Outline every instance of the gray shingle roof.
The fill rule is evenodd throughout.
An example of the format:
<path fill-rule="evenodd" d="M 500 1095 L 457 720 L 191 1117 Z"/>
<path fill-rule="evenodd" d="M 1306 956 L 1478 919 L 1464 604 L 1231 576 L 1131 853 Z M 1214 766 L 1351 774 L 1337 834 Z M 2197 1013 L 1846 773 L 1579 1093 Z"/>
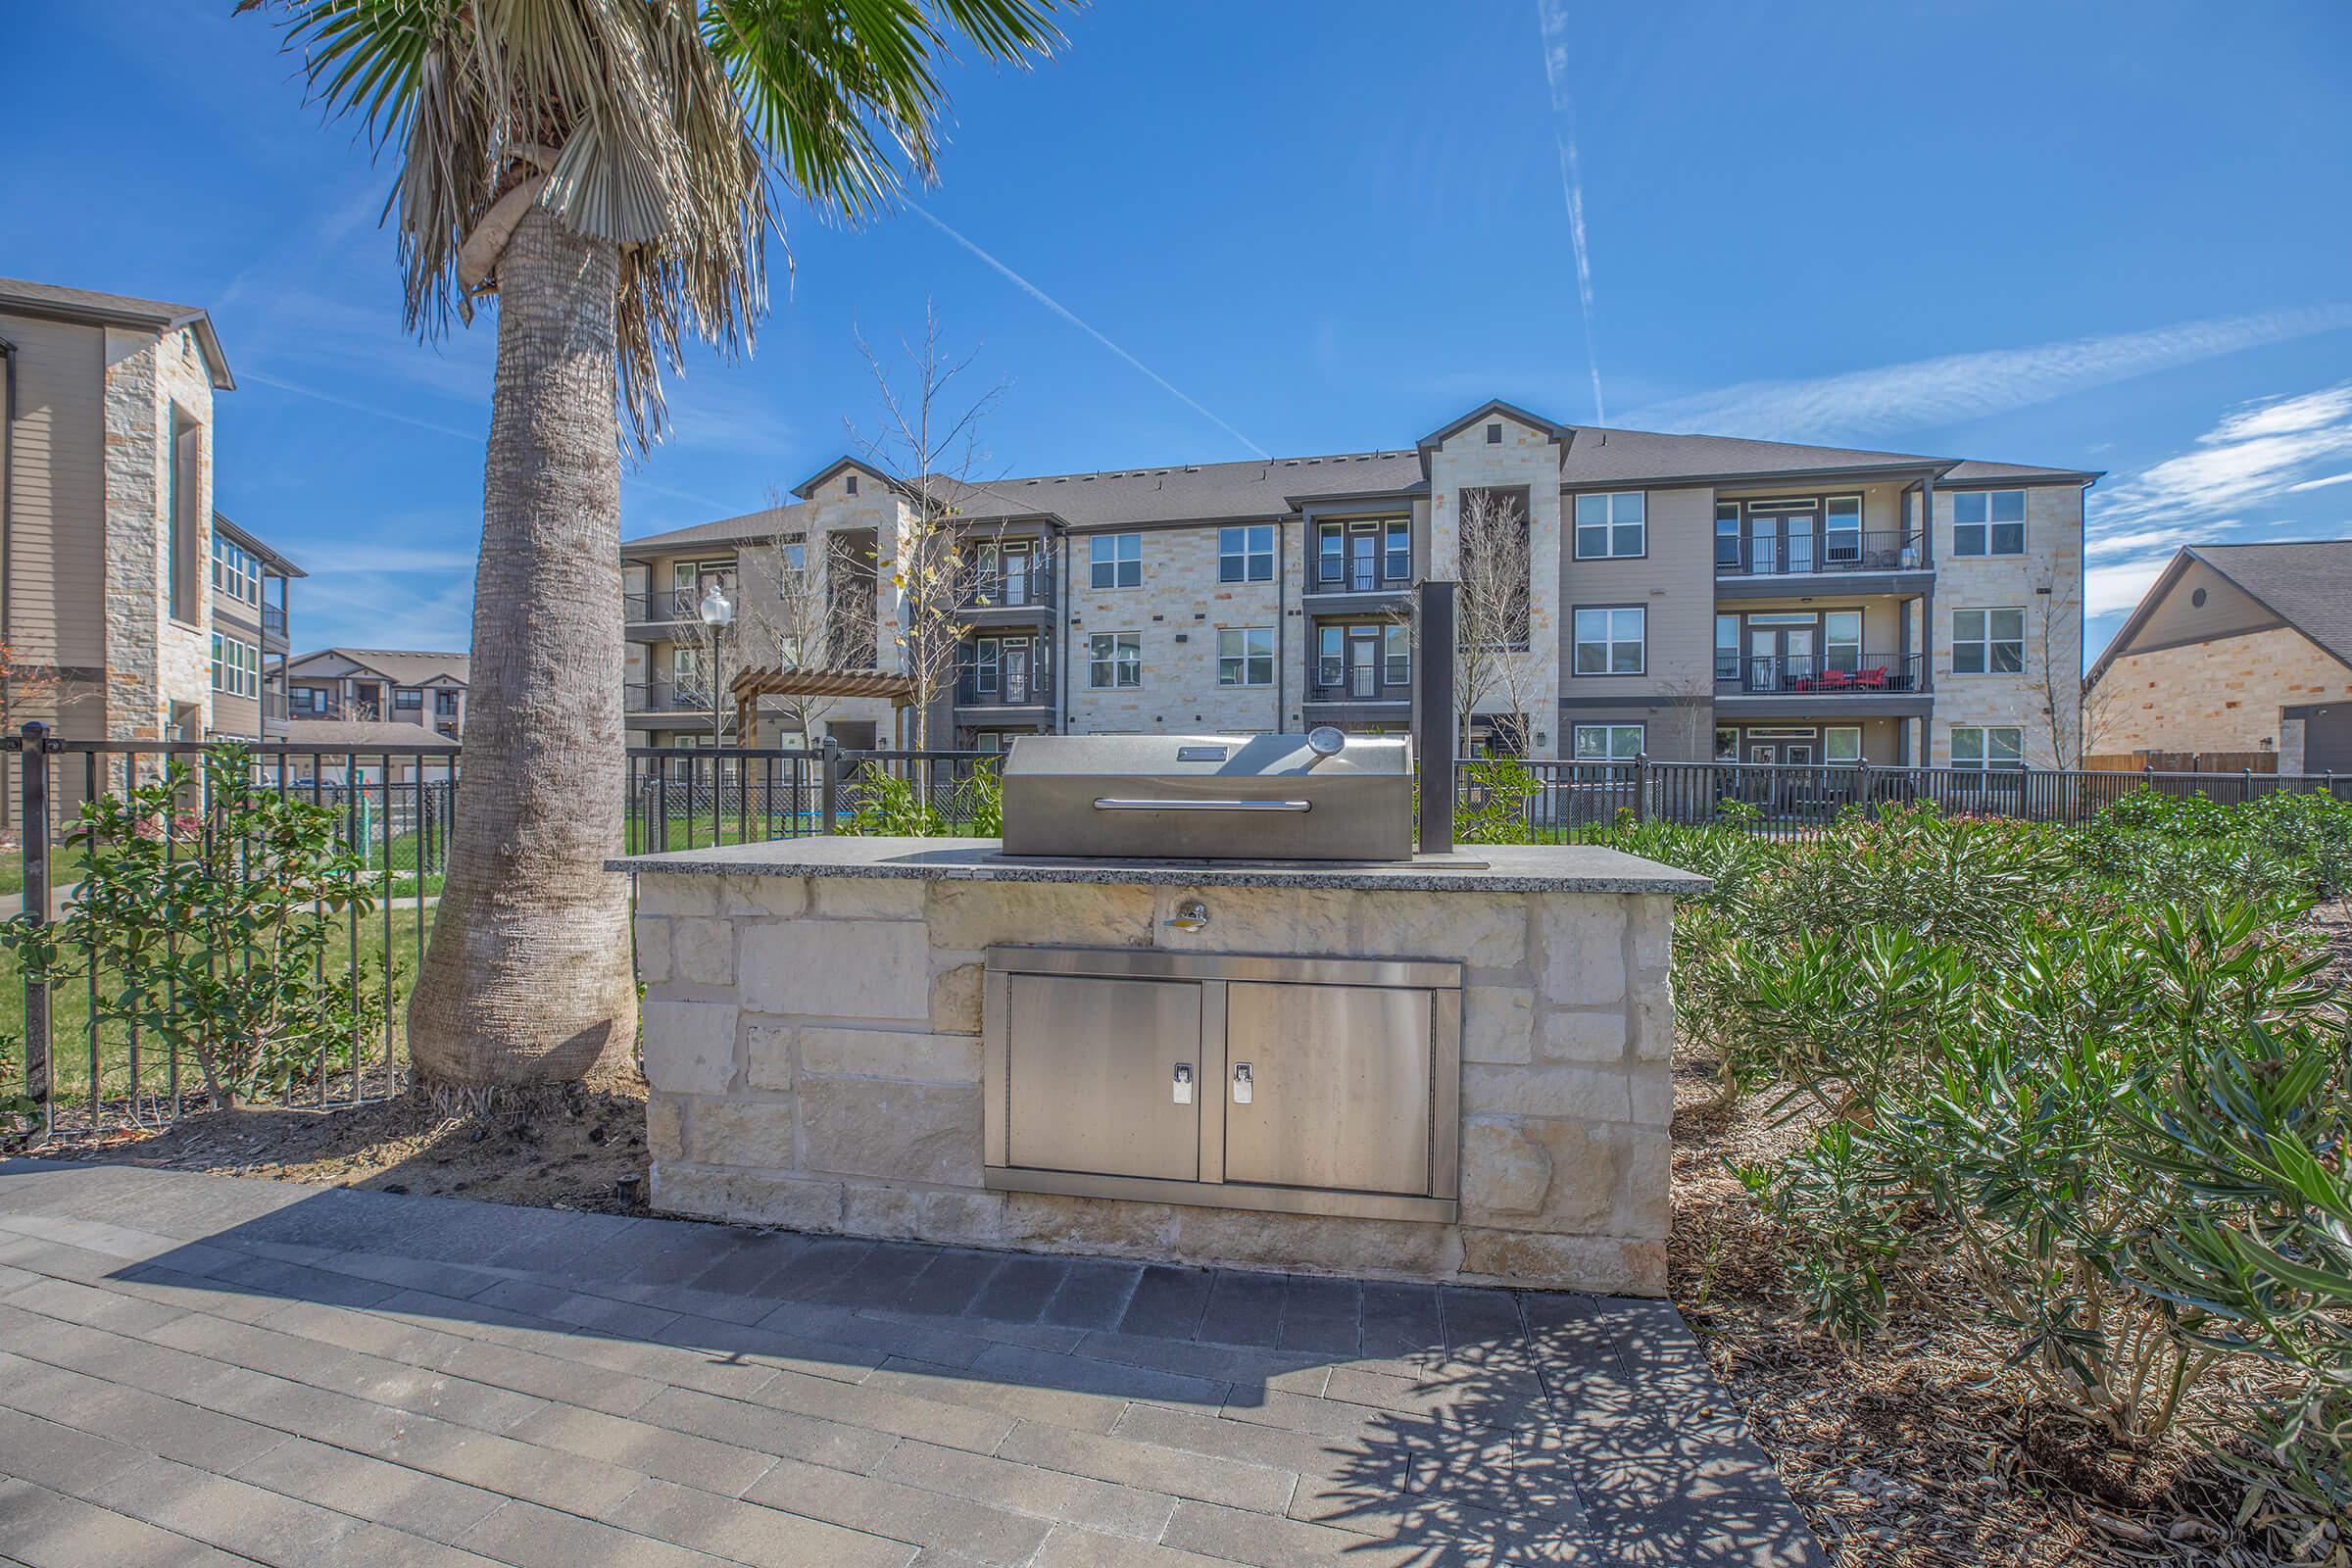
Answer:
<path fill-rule="evenodd" d="M 299 748 L 347 749 L 362 751 L 425 752 L 457 751 L 462 742 L 423 725 L 395 721 L 296 718 L 284 722 L 281 734 L 271 736 Z"/>
<path fill-rule="evenodd" d="M 2260 601 L 2303 634 L 2340 660 L 2352 665 L 2352 539 L 2250 544 L 2191 546 L 2184 553 L 2206 564 Z"/>
<path fill-rule="evenodd" d="M 1425 488 L 1420 452 L 1408 449 L 1194 465 L 1170 465 L 999 480 L 956 488 L 958 512 L 980 522 L 1049 515 L 1079 531 L 1141 524 L 1276 518 L 1297 511 L 1298 501 L 1408 495 Z M 2098 475 L 2076 470 L 1967 462 L 1944 457 L 1699 435 L 1575 426 L 1561 465 L 1560 481 L 1569 486 L 1746 479 L 1830 471 L 1936 472 L 1950 482 L 2002 479 L 2050 482 L 2086 481 Z M 786 507 L 631 540 L 623 555 L 762 538 L 794 527 Z M 1522 419 L 1536 418 L 1502 404 L 1491 404 L 1446 428 L 1450 431 L 1494 410 Z"/>
<path fill-rule="evenodd" d="M 806 508 L 799 505 L 769 509 L 623 541 L 621 553 L 623 560 L 633 560 L 645 555 L 684 550 L 703 544 L 735 544 L 801 531 L 804 524 L 797 520 Z"/>
<path fill-rule="evenodd" d="M 196 333 L 212 368 L 214 385 L 222 390 L 234 389 L 234 381 L 208 314 L 204 308 L 22 279 L 0 278 L 0 315 L 14 308 L 23 314 L 105 324 L 140 325 L 160 330 L 188 326 Z"/>
<path fill-rule="evenodd" d="M 330 655 L 358 663 L 393 681 L 397 685 L 419 685 L 447 675 L 464 684 L 468 679 L 468 656 L 462 653 L 431 651 L 366 649 L 340 646 L 321 649 L 297 657 L 289 662 L 289 673 L 299 677 L 299 666 L 309 661 Z"/>

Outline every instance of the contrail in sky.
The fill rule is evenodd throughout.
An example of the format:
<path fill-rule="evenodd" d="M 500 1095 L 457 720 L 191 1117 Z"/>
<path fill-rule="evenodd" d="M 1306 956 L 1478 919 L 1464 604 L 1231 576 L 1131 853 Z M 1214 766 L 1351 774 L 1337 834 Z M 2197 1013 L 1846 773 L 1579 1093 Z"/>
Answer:
<path fill-rule="evenodd" d="M 1270 458 L 1270 453 L 1060 304 L 1022 275 L 910 199 L 907 208 L 1041 304 L 1082 331 L 1261 458 Z"/>
<path fill-rule="evenodd" d="M 1568 216 L 1596 423 L 1606 423 L 1594 329 L 1594 298 L 1583 196 L 1573 100 L 1567 81 L 1567 37 L 1569 22 L 1565 0 L 1536 0 L 1551 107 L 1557 120 L 1554 135 Z"/>

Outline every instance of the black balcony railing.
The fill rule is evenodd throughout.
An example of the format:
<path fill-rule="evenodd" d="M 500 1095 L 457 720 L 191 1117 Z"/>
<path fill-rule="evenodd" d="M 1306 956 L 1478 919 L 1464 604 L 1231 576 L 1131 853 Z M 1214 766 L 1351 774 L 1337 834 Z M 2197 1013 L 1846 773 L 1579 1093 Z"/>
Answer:
<path fill-rule="evenodd" d="M 664 588 L 623 594 L 624 620 L 630 623 L 666 623 L 693 620 L 699 617 L 699 596 L 692 590 Z"/>
<path fill-rule="evenodd" d="M 1404 571 L 1383 573 L 1380 560 L 1338 560 L 1321 556 L 1317 562 L 1314 579 L 1308 591 L 1325 593 L 1377 591 L 1383 589 L 1402 592 L 1410 587 L 1409 564 Z"/>
<path fill-rule="evenodd" d="M 1717 680 L 1742 694 L 1861 696 L 1916 693 L 1924 690 L 1924 661 L 1920 655 L 1887 655 L 1841 652 L 1828 655 L 1718 656 Z"/>
<path fill-rule="evenodd" d="M 1307 702 L 1325 703 L 1410 700 L 1410 679 L 1383 680 L 1383 669 L 1375 665 L 1357 664 L 1336 673 L 1327 669 L 1318 670 L 1307 688 Z"/>
<path fill-rule="evenodd" d="M 270 720 L 284 720 L 288 717 L 289 708 L 287 695 L 281 691 L 263 690 L 260 697 L 262 717 Z"/>
<path fill-rule="evenodd" d="M 1004 570 L 976 578 L 964 595 L 963 609 L 980 611 L 1051 608 L 1054 602 L 1054 573 L 1041 564 L 1023 569 Z"/>
<path fill-rule="evenodd" d="M 1047 705 L 1054 700 L 1050 675 L 1011 671 L 1000 666 L 992 672 L 985 673 L 968 665 L 961 672 L 956 685 L 956 702 L 959 707 L 1031 707 Z"/>
<path fill-rule="evenodd" d="M 261 626 L 266 643 L 275 643 L 280 651 L 284 650 L 288 633 L 287 610 L 281 605 L 264 603 L 260 608 Z"/>
<path fill-rule="evenodd" d="M 695 682 L 653 681 L 623 683 L 624 710 L 633 713 L 710 713 L 711 710 L 710 688 L 704 684 Z"/>
<path fill-rule="evenodd" d="M 1819 534 L 1769 537 L 1718 538 L 1718 574 L 1771 575 L 1919 568 L 1926 565 L 1923 535 L 1911 530 L 1832 530 Z"/>

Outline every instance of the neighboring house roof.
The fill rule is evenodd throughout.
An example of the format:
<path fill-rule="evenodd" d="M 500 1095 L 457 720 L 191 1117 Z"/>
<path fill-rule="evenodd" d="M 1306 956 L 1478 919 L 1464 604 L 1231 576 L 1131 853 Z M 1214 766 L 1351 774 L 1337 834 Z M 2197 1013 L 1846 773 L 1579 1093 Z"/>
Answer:
<path fill-rule="evenodd" d="M 337 657 L 402 686 L 422 686 L 441 679 L 465 685 L 468 677 L 468 656 L 457 653 L 331 647 L 299 656 L 288 662 L 288 676 L 299 677 L 302 664 L 326 657 Z"/>
<path fill-rule="evenodd" d="M 441 752 L 458 750 L 462 742 L 423 725 L 397 721 L 310 719 L 296 718 L 284 724 L 281 738 L 298 749 L 354 750 L 365 752 Z"/>
<path fill-rule="evenodd" d="M 0 278 L 0 314 L 16 314 L 102 325 L 137 326 L 161 332 L 186 326 L 194 332 L 210 366 L 213 386 L 231 391 L 236 386 L 208 313 L 204 308 L 19 279 Z"/>
<path fill-rule="evenodd" d="M 1562 486 L 1755 481 L 1880 473 L 1890 479 L 1932 474 L 1942 482 L 2089 483 L 2100 475 L 2081 470 L 1961 461 L 1945 457 L 1700 435 L 1561 425 L 1499 400 L 1491 400 L 1408 449 L 1206 464 L 1156 466 L 945 485 L 961 516 L 978 522 L 1047 517 L 1080 531 L 1135 525 L 1273 518 L 1300 511 L 1303 504 L 1393 499 L 1426 492 L 1429 447 L 1492 416 L 1507 417 L 1562 439 Z M 623 559 L 752 540 L 796 530 L 795 508 L 772 509 L 626 542 Z M 803 485 L 804 495 L 854 460 L 842 459 Z"/>
<path fill-rule="evenodd" d="M 895 486 L 895 481 L 870 464 L 855 457 L 844 455 L 793 488 L 793 494 L 805 500 L 811 499 L 815 491 L 837 473 L 845 469 L 853 469 L 886 486 Z"/>
<path fill-rule="evenodd" d="M 306 572 L 257 537 L 216 511 L 213 515 L 215 531 L 225 536 L 262 561 L 268 567 L 285 577 L 298 578 L 307 576 Z"/>
<path fill-rule="evenodd" d="M 2352 539 L 2182 547 L 2154 581 L 2088 672 L 2085 684 L 2095 683 L 2118 656 L 2125 651 L 2194 561 L 2211 568 L 2332 657 L 2352 667 Z"/>

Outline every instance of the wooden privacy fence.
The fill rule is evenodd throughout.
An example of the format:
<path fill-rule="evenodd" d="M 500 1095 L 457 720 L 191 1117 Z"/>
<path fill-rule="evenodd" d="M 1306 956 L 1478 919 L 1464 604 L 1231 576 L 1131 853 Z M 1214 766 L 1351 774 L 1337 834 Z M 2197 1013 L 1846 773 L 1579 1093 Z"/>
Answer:
<path fill-rule="evenodd" d="M 2150 751 L 2083 757 L 2082 768 L 2094 771 L 2231 774 L 2249 771 L 2262 775 L 2278 772 L 2278 754 L 2274 751 L 2256 750 L 2239 752 L 2166 752 Z"/>

